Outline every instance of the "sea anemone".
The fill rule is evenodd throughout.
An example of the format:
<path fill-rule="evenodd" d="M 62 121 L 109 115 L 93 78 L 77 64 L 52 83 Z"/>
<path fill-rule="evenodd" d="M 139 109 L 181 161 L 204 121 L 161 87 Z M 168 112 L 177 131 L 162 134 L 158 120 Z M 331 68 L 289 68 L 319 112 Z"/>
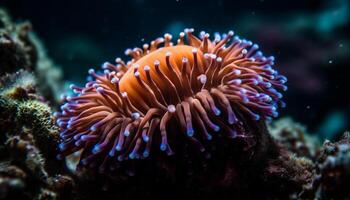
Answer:
<path fill-rule="evenodd" d="M 246 120 L 257 121 L 268 120 L 278 116 L 277 108 L 285 106 L 280 92 L 288 88 L 284 85 L 287 79 L 272 68 L 274 57 L 265 57 L 258 49 L 258 45 L 234 35 L 233 30 L 223 35 L 216 34 L 214 40 L 210 40 L 209 33 L 201 32 L 199 38 L 193 35 L 193 29 L 187 29 L 180 33 L 176 44 L 172 44 L 172 37 L 169 33 L 153 41 L 149 44 L 144 44 L 142 48 L 127 49 L 125 53 L 133 58 L 126 63 L 117 57 L 116 64 L 104 63 L 102 67 L 105 72 L 99 73 L 90 68 L 89 73 L 94 80 L 88 82 L 85 87 L 69 86 L 77 96 L 66 96 L 60 112 L 55 113 L 57 123 L 61 129 L 61 135 L 62 143 L 58 146 L 61 151 L 57 158 L 62 158 L 75 152 L 82 150 L 79 166 L 98 166 L 103 170 L 110 163 L 116 163 L 129 159 L 144 159 L 150 156 L 152 152 L 165 152 L 165 156 L 177 153 L 176 144 L 189 144 L 199 153 L 208 151 L 206 147 L 210 145 L 211 141 L 219 137 L 224 137 L 230 140 L 247 136 Z"/>

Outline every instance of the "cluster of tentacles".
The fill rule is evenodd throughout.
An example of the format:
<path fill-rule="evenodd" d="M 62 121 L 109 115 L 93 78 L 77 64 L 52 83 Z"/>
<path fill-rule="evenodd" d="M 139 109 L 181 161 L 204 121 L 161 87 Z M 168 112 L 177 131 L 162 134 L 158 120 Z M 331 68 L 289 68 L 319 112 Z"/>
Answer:
<path fill-rule="evenodd" d="M 176 152 L 172 147 L 169 135 L 176 138 L 180 133 L 201 152 L 206 150 L 202 142 L 214 139 L 219 134 L 229 138 L 234 138 L 245 134 L 240 128 L 245 123 L 243 115 L 254 120 L 267 120 L 278 116 L 277 107 L 283 107 L 281 91 L 286 91 L 286 78 L 272 68 L 274 57 L 265 57 L 258 49 L 258 45 L 234 35 L 231 31 L 221 37 L 217 35 L 212 41 L 208 33 L 201 32 L 199 39 L 192 34 L 193 29 L 188 29 L 180 33 L 176 44 L 172 44 L 172 36 L 167 34 L 140 48 L 128 49 L 125 53 L 133 58 L 127 64 L 117 57 L 116 64 L 103 63 L 104 73 L 98 73 L 90 68 L 89 73 L 94 79 L 82 87 L 71 85 L 71 89 L 78 95 L 65 97 L 66 102 L 61 108 L 60 112 L 55 113 L 61 132 L 62 142 L 59 147 L 62 153 L 57 156 L 61 158 L 82 149 L 80 164 L 85 165 L 99 165 L 103 168 L 109 160 L 121 161 L 127 159 L 147 158 L 152 151 L 161 150 L 170 155 Z M 170 122 L 175 125 L 171 130 L 169 127 Z"/>

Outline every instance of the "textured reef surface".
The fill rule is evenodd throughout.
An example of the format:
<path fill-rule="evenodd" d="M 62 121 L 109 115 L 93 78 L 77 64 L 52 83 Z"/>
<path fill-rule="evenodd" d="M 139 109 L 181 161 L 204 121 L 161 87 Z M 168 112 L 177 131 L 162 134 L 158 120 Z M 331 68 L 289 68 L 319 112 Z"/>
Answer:
<path fill-rule="evenodd" d="M 4 10 L 0 10 L 0 199 L 132 199 L 136 198 L 201 199 L 350 199 L 350 194 L 347 189 L 350 182 L 350 135 L 347 131 L 339 141 L 321 141 L 315 136 L 308 134 L 306 127 L 289 118 L 281 118 L 267 125 L 262 121 L 246 121 L 250 131 L 254 133 L 254 143 L 247 146 L 247 140 L 236 140 L 232 146 L 223 141 L 222 145 L 215 145 L 215 159 L 207 159 L 185 154 L 176 157 L 162 156 L 154 156 L 140 162 L 136 160 L 126 160 L 124 165 L 114 170 L 123 173 L 109 173 L 96 171 L 91 168 L 76 168 L 80 160 L 78 151 L 64 159 L 58 159 L 60 139 L 60 129 L 56 124 L 57 119 L 54 113 L 62 102 L 61 95 L 65 84 L 59 67 L 47 55 L 43 46 L 33 31 L 30 22 L 14 23 Z"/>

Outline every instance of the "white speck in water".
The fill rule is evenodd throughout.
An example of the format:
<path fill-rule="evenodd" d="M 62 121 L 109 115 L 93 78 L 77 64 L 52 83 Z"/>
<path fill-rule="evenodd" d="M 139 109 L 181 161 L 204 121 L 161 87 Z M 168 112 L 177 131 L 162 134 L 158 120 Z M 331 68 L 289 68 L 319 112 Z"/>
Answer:
<path fill-rule="evenodd" d="M 307 105 L 306 108 L 309 109 L 312 107 L 309 105 Z"/>
<path fill-rule="evenodd" d="M 343 44 L 341 42 L 339 45 L 339 48 L 342 48 L 343 46 Z"/>
<path fill-rule="evenodd" d="M 333 60 L 330 60 L 328 61 L 330 65 L 331 64 L 333 63 Z"/>

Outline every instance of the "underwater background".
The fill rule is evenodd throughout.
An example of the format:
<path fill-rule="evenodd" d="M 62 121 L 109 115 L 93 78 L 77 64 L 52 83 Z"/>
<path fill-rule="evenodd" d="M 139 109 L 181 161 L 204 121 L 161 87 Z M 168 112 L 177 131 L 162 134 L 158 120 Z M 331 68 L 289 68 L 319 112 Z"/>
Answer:
<path fill-rule="evenodd" d="M 61 1 L 0 0 L 0 199 L 104 199 L 163 198 L 166 194 L 168 199 L 272 199 L 350 199 L 348 188 L 350 181 L 350 96 L 349 92 L 350 56 L 350 0 L 311 0 L 307 1 L 277 0 L 149 0 Z M 119 113 L 114 110 L 111 118 L 96 118 L 76 99 L 86 94 L 78 85 L 91 89 L 93 105 L 96 97 L 101 98 L 108 89 L 91 81 L 103 77 L 101 66 L 110 66 L 105 62 L 115 63 L 118 56 L 127 62 L 126 49 L 141 46 L 159 37 L 169 38 L 168 33 L 177 38 L 180 32 L 186 32 L 186 38 L 190 39 L 191 29 L 186 28 L 194 28 L 196 37 L 202 31 L 209 33 L 211 39 L 224 33 L 232 37 L 231 32 L 257 44 L 266 57 L 265 61 L 254 55 L 249 61 L 258 61 L 272 76 L 271 81 L 277 89 L 285 90 L 284 84 L 288 86 L 288 90 L 275 94 L 277 100 L 262 109 L 255 121 L 247 116 L 252 113 L 239 103 L 251 103 L 244 98 L 233 107 L 239 120 L 231 124 L 230 119 L 218 126 L 206 122 L 217 134 L 203 142 L 205 149 L 188 142 L 193 135 L 192 123 L 184 136 L 171 134 L 179 132 L 180 123 L 172 123 L 167 127 L 170 144 L 174 145 L 176 154 L 163 155 L 163 132 L 144 126 L 141 131 L 147 129 L 162 137 L 162 143 L 155 140 L 155 148 L 150 157 L 138 154 L 137 150 L 127 155 L 132 148 L 127 147 L 125 161 L 101 148 L 117 144 L 116 134 L 109 141 L 106 133 L 119 133 L 119 125 L 112 124 Z M 104 72 L 108 84 L 119 83 L 115 70 Z M 123 123 L 131 118 L 136 123 L 140 118 L 140 112 L 131 112 L 129 117 L 122 116 Z M 227 117 L 211 108 L 213 113 L 207 112 L 211 120 L 214 112 L 218 121 Z M 269 84 L 264 91 L 253 98 L 265 99 L 261 94 L 274 91 Z M 171 104 L 165 110 L 170 115 L 178 108 Z M 91 145 L 86 140 L 102 137 L 98 144 Z M 287 106 L 275 112 L 282 97 Z M 240 41 L 237 49 L 242 47 L 246 41 L 234 37 L 233 42 Z M 265 116 L 276 116 L 271 123 L 265 123 Z M 104 125 L 107 120 L 114 128 L 107 131 Z M 110 109 L 108 100 L 102 103 L 103 109 Z M 132 65 L 135 77 L 139 77 L 138 68 Z M 257 77 L 255 86 L 266 83 Z M 214 62 L 222 63 L 222 57 L 215 57 Z M 198 115 L 193 129 L 198 130 Z M 80 130 L 79 122 L 90 135 Z M 247 49 L 243 49 L 239 55 L 247 55 Z M 228 112 L 230 105 L 225 104 L 224 113 Z M 101 145 L 100 141 L 108 141 L 107 145 Z M 205 133 L 203 128 L 196 136 Z M 150 140 L 142 138 L 145 145 Z M 124 131 L 121 137 L 129 137 Z M 90 162 L 83 162 L 91 156 Z M 78 118 L 87 113 L 88 117 Z M 214 104 L 220 102 L 216 97 Z"/>
<path fill-rule="evenodd" d="M 98 68 L 106 61 L 112 61 L 117 57 L 124 57 L 125 49 L 139 46 L 166 33 L 176 35 L 185 28 L 193 28 L 197 31 L 205 30 L 210 33 L 223 33 L 232 29 L 238 34 L 260 45 L 265 54 L 275 56 L 277 69 L 289 79 L 288 85 L 289 89 L 285 96 L 288 109 L 281 110 L 281 116 L 289 116 L 308 126 L 308 131 L 324 138 L 331 138 L 339 136 L 344 130 L 349 130 L 350 110 L 349 80 L 350 50 L 350 2 L 346 0 L 279 1 L 275 0 L 233 1 L 229 0 L 207 1 L 171 0 L 161 1 L 132 0 L 128 1 L 108 0 L 102 2 L 94 1 L 46 1 L 2 0 L 1 6 L 6 8 L 16 20 L 30 20 L 38 36 L 43 40 L 52 59 L 63 68 L 64 78 L 70 82 L 82 85 L 86 80 L 88 68 Z"/>

